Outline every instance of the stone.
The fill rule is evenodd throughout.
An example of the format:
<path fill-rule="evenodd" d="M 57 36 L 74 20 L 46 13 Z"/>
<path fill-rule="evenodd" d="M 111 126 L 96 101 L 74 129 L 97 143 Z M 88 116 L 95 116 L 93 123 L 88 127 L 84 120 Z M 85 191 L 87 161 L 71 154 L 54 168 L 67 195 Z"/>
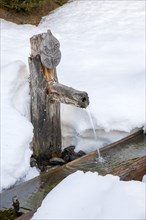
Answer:
<path fill-rule="evenodd" d="M 61 165 L 65 164 L 65 162 L 62 158 L 54 157 L 49 160 L 49 164 L 54 165 Z"/>
<path fill-rule="evenodd" d="M 30 166 L 33 167 L 38 167 L 37 162 L 33 155 L 32 155 L 30 159 Z"/>
<path fill-rule="evenodd" d="M 77 153 L 79 157 L 86 155 L 87 154 L 83 151 L 81 150 Z"/>
<path fill-rule="evenodd" d="M 63 150 L 61 158 L 67 163 L 76 159 L 86 154 L 84 153 L 86 152 L 80 151 L 78 153 L 73 150 L 75 150 L 75 146 L 70 146 L 68 147 Z"/>

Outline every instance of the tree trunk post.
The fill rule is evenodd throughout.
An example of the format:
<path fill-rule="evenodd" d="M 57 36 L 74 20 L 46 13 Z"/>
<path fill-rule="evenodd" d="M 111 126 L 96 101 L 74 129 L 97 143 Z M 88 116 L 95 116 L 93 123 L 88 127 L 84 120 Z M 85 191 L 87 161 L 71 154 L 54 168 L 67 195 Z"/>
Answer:
<path fill-rule="evenodd" d="M 31 110 L 31 120 L 34 127 L 34 135 L 32 145 L 33 151 L 33 155 L 36 159 L 39 167 L 47 165 L 50 158 L 55 157 L 60 157 L 61 155 L 62 144 L 61 137 L 60 107 L 60 102 L 68 104 L 72 104 L 82 108 L 86 108 L 89 104 L 88 93 L 76 90 L 58 83 L 58 80 L 56 71 L 56 67 L 59 63 L 61 58 L 60 46 L 59 42 L 52 34 L 50 30 L 45 33 L 33 36 L 30 40 L 31 46 L 31 56 L 29 57 L 30 79 Z"/>

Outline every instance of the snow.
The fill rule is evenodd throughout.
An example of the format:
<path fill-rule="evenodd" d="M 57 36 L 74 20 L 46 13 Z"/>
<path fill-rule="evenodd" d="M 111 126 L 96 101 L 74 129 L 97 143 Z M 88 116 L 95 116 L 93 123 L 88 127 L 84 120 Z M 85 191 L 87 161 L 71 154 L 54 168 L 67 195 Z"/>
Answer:
<path fill-rule="evenodd" d="M 1 183 L 0 190 L 7 188 L 13 185 L 18 182 L 31 171 L 29 163 L 30 157 L 32 153 L 30 149 L 30 144 L 32 140 L 33 134 L 33 127 L 30 121 L 30 107 L 29 84 L 29 75 L 28 70 L 26 64 L 28 56 L 29 43 L 29 38 L 34 32 L 29 33 L 32 28 L 33 27 L 28 25 L 21 26 L 1 20 L 1 43 L 2 41 L 1 50 L 1 113 Z M 40 173 L 36 170 L 35 172 L 35 176 Z M 33 171 L 32 178 L 34 175 Z"/>
<path fill-rule="evenodd" d="M 76 146 L 76 151 L 83 150 L 88 153 L 97 148 L 121 138 L 125 136 L 133 129 L 143 127 L 145 122 L 145 79 L 144 53 L 145 37 L 145 12 L 144 1 L 111 1 L 105 0 L 97 1 L 73 1 L 59 8 L 49 15 L 43 18 L 39 26 L 25 25 L 18 25 L 1 19 L 1 107 L 1 189 L 6 189 L 22 179 L 28 179 L 39 174 L 37 170 L 30 168 L 29 159 L 32 153 L 31 148 L 31 143 L 33 135 L 33 128 L 30 122 L 29 70 L 28 67 L 28 59 L 30 52 L 29 38 L 35 34 L 46 32 L 50 28 L 53 34 L 57 37 L 61 45 L 62 59 L 57 69 L 58 76 L 61 83 L 76 89 L 87 91 L 90 99 L 90 109 L 98 139 L 96 144 L 93 135 L 92 128 L 87 111 L 73 106 L 61 105 L 61 115 L 63 142 L 63 148 L 73 144 Z"/>
<path fill-rule="evenodd" d="M 145 184 L 139 181 L 120 181 L 119 177 L 111 175 L 101 176 L 96 173 L 89 172 L 85 173 L 81 171 L 77 171 L 67 177 L 60 183 L 47 195 L 43 201 L 41 207 L 37 211 L 32 218 L 32 220 L 45 219 L 49 220 L 50 219 L 89 219 L 87 220 L 93 219 L 100 220 L 104 219 L 121 220 L 141 220 L 145 219 Z"/>
<path fill-rule="evenodd" d="M 134 128 L 143 126 L 144 118 L 144 90 L 145 82 L 144 78 L 145 66 L 145 50 L 144 46 L 145 42 L 145 22 L 144 1 L 92 1 L 94 0 L 80 1 L 77 0 L 63 6 L 48 16 L 43 18 L 39 26 L 50 29 L 55 33 L 59 33 L 58 39 L 61 41 L 62 60 L 58 68 L 58 75 L 61 82 L 65 84 L 88 92 L 90 99 L 90 108 L 95 119 L 96 128 L 103 128 L 107 131 L 114 130 L 119 130 L 128 132 Z M 78 132 L 89 128 L 90 124 L 83 123 L 86 113 L 82 111 L 82 120 L 77 121 L 75 125 Z M 67 107 L 63 105 L 62 114 L 62 118 L 71 126 L 72 122 L 69 117 L 65 117 L 68 111 Z M 80 110 L 78 109 L 73 115 L 77 115 Z"/>

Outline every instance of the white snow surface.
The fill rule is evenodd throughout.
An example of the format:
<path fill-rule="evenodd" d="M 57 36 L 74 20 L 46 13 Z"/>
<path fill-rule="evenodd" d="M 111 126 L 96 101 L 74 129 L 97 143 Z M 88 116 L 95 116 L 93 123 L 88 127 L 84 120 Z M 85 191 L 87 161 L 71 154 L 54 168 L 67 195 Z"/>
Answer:
<path fill-rule="evenodd" d="M 90 108 L 95 120 L 95 126 L 103 128 L 107 131 L 114 130 L 129 131 L 136 127 L 143 127 L 144 119 L 144 90 L 145 82 L 144 78 L 145 68 L 145 12 L 144 1 L 114 1 L 99 0 L 101 1 L 90 0 L 82 1 L 78 0 L 67 4 L 48 16 L 43 18 L 39 26 L 51 30 L 59 35 L 57 36 L 61 43 L 62 59 L 58 69 L 58 75 L 61 82 L 65 84 L 88 92 L 90 100 Z M 77 120 L 75 116 L 81 110 L 75 110 L 74 114 L 73 123 L 78 131 L 90 128 L 90 123 L 87 124 L 83 118 L 85 117 L 82 110 L 82 120 Z M 64 123 L 72 123 L 70 117 L 64 117 L 68 115 L 68 110 L 66 106 L 62 111 Z"/>
<path fill-rule="evenodd" d="M 45 219 L 49 220 L 58 219 L 68 219 L 66 220 L 75 219 L 83 219 L 94 220 L 92 219 L 100 220 L 104 219 L 109 220 L 139 220 L 145 220 L 145 183 L 138 181 L 120 181 L 119 177 L 111 175 L 101 176 L 96 173 L 89 172 L 85 173 L 81 171 L 77 171 L 67 177 L 50 192 L 43 201 L 41 207 L 37 211 L 32 218 L 32 220 L 36 220 Z"/>
<path fill-rule="evenodd" d="M 1 173 L 0 190 L 7 188 L 13 185 L 18 182 L 28 174 L 30 175 L 32 169 L 29 164 L 31 154 L 30 145 L 33 135 L 33 127 L 30 121 L 30 107 L 29 84 L 29 74 L 27 66 L 27 61 L 29 54 L 29 38 L 34 34 L 35 27 L 28 25 L 18 25 L 2 20 L 1 21 L 1 121 L 0 119 L 1 127 L 1 162 L 0 167 Z M 31 176 L 35 176 L 40 173 L 36 170 Z"/>
<path fill-rule="evenodd" d="M 28 65 L 28 59 L 30 52 L 29 38 L 35 34 L 42 33 L 50 29 L 60 42 L 61 46 L 62 58 L 57 70 L 59 81 L 66 85 L 88 92 L 90 101 L 90 110 L 98 139 L 95 144 L 92 129 L 92 124 L 86 110 L 62 104 L 61 109 L 62 134 L 63 138 L 63 148 L 72 144 L 76 145 L 76 151 L 83 150 L 87 153 L 97 148 L 121 138 L 135 128 L 143 127 L 145 122 L 145 57 L 144 53 L 145 39 L 145 1 L 141 0 L 132 1 L 100 0 L 101 1 L 87 0 L 84 1 L 78 0 L 69 3 L 59 8 L 49 15 L 43 18 L 38 27 L 31 25 L 18 25 L 1 19 L 1 89 L 1 189 L 8 188 L 27 175 L 26 180 L 31 178 L 31 176 L 38 175 L 38 171 L 30 168 L 29 161 L 31 153 L 30 145 L 33 135 L 33 128 L 30 122 L 29 72 Z"/>

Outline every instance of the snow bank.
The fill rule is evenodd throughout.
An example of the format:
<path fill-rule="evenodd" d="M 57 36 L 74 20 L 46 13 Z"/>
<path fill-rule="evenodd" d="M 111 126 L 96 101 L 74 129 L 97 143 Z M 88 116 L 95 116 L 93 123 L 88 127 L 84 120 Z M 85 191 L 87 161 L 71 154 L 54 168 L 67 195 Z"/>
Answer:
<path fill-rule="evenodd" d="M 10 187 L 22 178 L 28 174 L 30 177 L 31 169 L 29 163 L 30 157 L 32 153 L 30 149 L 30 144 L 32 140 L 33 134 L 33 127 L 30 121 L 30 107 L 29 84 L 29 74 L 27 66 L 27 61 L 29 54 L 29 37 L 33 35 L 34 27 L 30 25 L 17 25 L 7 21 L 1 20 L 1 62 L 1 183 L 0 190 Z M 35 171 L 35 176 L 38 175 L 38 171 Z"/>
<path fill-rule="evenodd" d="M 33 133 L 32 130 L 33 129 L 31 124 L 28 120 L 29 114 L 29 96 L 28 77 L 28 73 L 24 64 L 20 61 L 16 61 L 3 67 L 2 70 L 3 73 L 1 77 L 2 82 L 1 93 L 1 153 L 1 187 L 6 188 L 12 185 L 19 180 L 21 176 L 25 175 L 29 168 L 29 158 L 31 154 L 29 147 L 30 141 L 31 143 Z"/>
<path fill-rule="evenodd" d="M 65 84 L 88 92 L 90 100 L 90 107 L 95 123 L 96 128 L 102 128 L 108 131 L 114 130 L 129 131 L 136 127 L 140 127 L 144 125 L 145 111 L 145 79 L 145 21 L 145 2 L 143 1 L 96 1 L 92 0 L 80 1 L 71 1 L 71 2 L 56 10 L 48 16 L 43 18 L 39 26 L 48 29 L 57 34 L 61 44 L 62 58 L 61 62 L 57 69 L 60 81 Z M 86 112 L 79 109 L 73 110 L 71 114 L 69 112 L 71 108 L 67 106 L 63 105 L 62 110 L 62 122 L 70 127 L 75 127 L 77 132 L 80 132 L 91 127 L 90 123 L 85 123 L 87 116 Z M 73 123 L 70 117 L 73 112 L 74 118 Z M 82 116 L 78 121 L 78 114 Z"/>
<path fill-rule="evenodd" d="M 41 219 L 80 219 L 96 219 L 103 220 L 101 219 L 130 220 L 145 219 L 145 184 L 141 182 L 137 181 L 129 181 L 125 182 L 119 180 L 119 177 L 110 175 L 101 176 L 96 173 L 90 173 L 92 172 L 83 173 L 82 171 L 78 171 L 75 173 L 70 175 L 66 178 L 49 193 L 43 201 L 41 206 L 33 216 L 32 220 Z"/>

